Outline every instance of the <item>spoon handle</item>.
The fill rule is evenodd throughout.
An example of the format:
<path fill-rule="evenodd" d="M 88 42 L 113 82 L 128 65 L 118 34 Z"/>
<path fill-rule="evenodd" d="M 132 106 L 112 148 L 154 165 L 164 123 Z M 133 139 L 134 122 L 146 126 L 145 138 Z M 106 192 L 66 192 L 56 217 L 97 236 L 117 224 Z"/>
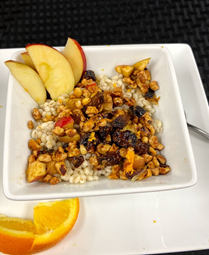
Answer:
<path fill-rule="evenodd" d="M 189 128 L 190 128 L 199 134 L 203 136 L 208 139 L 209 139 L 209 133 L 206 132 L 199 128 L 188 123 L 187 124 Z"/>

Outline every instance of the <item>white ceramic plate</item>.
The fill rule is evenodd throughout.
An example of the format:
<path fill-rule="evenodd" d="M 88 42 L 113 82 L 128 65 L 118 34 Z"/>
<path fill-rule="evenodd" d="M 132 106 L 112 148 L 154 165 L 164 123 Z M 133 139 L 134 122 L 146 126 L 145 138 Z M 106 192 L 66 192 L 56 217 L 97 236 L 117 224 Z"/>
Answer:
<path fill-rule="evenodd" d="M 164 176 L 152 177 L 139 182 L 134 182 L 118 180 L 111 180 L 104 178 L 96 182 L 87 182 L 84 184 L 73 185 L 68 182 L 62 182 L 54 186 L 44 184 L 39 182 L 27 184 L 25 176 L 28 155 L 29 157 L 30 152 L 27 146 L 30 135 L 30 131 L 27 127 L 27 123 L 31 118 L 31 111 L 36 105 L 32 98 L 23 89 L 14 78 L 10 74 L 8 86 L 4 152 L 3 183 L 4 194 L 10 199 L 17 200 L 28 200 L 92 196 L 99 195 L 122 194 L 166 190 L 188 187 L 196 183 L 196 171 L 194 159 L 185 119 L 176 77 L 171 57 L 169 52 L 165 47 L 145 45 L 147 46 L 135 45 L 137 46 L 96 46 L 84 47 L 88 65 L 87 69 L 94 70 L 96 74 L 103 73 L 111 77 L 116 74 L 114 67 L 119 64 L 132 64 L 142 59 L 151 57 L 151 61 L 148 67 L 151 72 L 152 79 L 157 80 L 160 86 L 160 89 L 157 94 L 161 96 L 159 106 L 154 117 L 162 120 L 164 128 L 163 133 L 158 137 L 165 146 L 163 153 L 167 159 L 167 164 L 171 166 L 172 171 L 168 174 Z M 11 57 L 14 60 L 20 60 L 20 50 Z M 62 50 L 62 48 L 57 49 Z"/>
<path fill-rule="evenodd" d="M 208 219 L 209 211 L 209 184 L 208 157 L 209 145 L 208 141 L 191 131 L 190 136 L 198 173 L 198 180 L 197 184 L 187 189 L 182 189 L 169 191 L 134 194 L 127 195 L 81 198 L 80 203 L 81 207 L 79 217 L 73 229 L 67 237 L 60 243 L 53 248 L 40 254 L 41 255 L 66 255 L 70 254 L 75 255 L 120 255 L 153 254 L 192 250 L 209 249 L 209 223 Z M 192 51 L 188 45 L 182 44 L 165 44 L 172 56 L 176 72 L 183 105 L 190 122 L 209 132 L 209 110 L 207 101 Z M 0 64 L 0 73 L 1 77 L 0 90 L 0 162 L 0 174 L 2 174 L 3 164 L 3 145 L 7 88 L 9 71 L 3 62 L 11 58 L 11 55 L 18 50 L 24 49 L 2 49 L 0 52 L 1 59 Z M 0 213 L 13 217 L 19 217 L 32 219 L 33 215 L 33 207 L 40 201 L 12 201 L 7 199 L 4 195 L 2 189 L 0 189 Z M 2 188 L 3 182 L 2 177 L 0 180 L 0 185 Z"/>

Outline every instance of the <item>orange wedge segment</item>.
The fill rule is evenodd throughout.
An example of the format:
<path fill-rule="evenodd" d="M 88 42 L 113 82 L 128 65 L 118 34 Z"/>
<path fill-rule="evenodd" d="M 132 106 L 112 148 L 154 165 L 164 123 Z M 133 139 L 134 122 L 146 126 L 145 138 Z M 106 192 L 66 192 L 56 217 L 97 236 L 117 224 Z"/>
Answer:
<path fill-rule="evenodd" d="M 70 231 L 73 227 L 77 219 L 79 211 L 79 201 L 78 197 L 73 199 L 70 199 L 62 201 L 58 201 L 45 203 L 41 203 L 34 208 L 34 222 L 36 229 L 37 233 L 32 247 L 32 251 L 35 252 L 42 251 L 52 247 L 62 240 Z"/>
<path fill-rule="evenodd" d="M 35 227 L 32 221 L 16 218 L 11 218 L 4 216 L 0 216 L 0 252 L 8 254 L 20 255 L 21 254 L 26 254 L 30 252 L 35 236 Z"/>
<path fill-rule="evenodd" d="M 12 255 L 21 255 L 32 254 L 43 251 L 50 248 L 54 246 L 64 238 L 70 231 L 73 227 L 77 219 L 79 211 L 79 199 L 77 198 L 60 201 L 40 203 L 34 208 L 34 224 L 31 220 L 27 220 L 16 218 L 12 218 L 0 215 L 0 252 Z"/>

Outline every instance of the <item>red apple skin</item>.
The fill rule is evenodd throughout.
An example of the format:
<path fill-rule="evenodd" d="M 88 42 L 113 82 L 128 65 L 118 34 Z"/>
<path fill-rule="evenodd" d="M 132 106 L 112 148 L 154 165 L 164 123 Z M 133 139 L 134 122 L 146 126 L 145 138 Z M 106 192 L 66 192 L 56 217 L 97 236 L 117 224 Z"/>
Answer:
<path fill-rule="evenodd" d="M 80 44 L 74 39 L 72 39 L 77 46 L 81 53 L 81 54 L 83 61 L 83 71 L 82 76 L 86 70 L 87 64 L 86 57 L 84 52 Z"/>
<path fill-rule="evenodd" d="M 54 100 L 58 100 L 58 97 L 62 94 L 67 94 L 71 92 L 74 88 L 75 83 L 75 79 L 73 70 L 69 62 L 65 56 L 61 52 L 54 48 L 50 46 L 43 44 L 33 43 L 35 44 L 27 44 L 26 48 L 35 66 L 37 71 L 52 99 Z"/>
<path fill-rule="evenodd" d="M 68 117 L 63 117 L 58 120 L 55 124 L 55 127 L 57 127 L 57 126 L 61 128 L 68 129 L 73 128 L 74 121 L 72 117 L 70 116 Z"/>

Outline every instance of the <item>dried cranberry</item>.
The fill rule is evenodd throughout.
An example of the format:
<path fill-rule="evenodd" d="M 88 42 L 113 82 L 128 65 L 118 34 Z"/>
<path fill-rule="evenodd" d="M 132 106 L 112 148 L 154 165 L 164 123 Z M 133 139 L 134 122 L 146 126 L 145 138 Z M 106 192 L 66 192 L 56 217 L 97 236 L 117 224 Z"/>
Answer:
<path fill-rule="evenodd" d="M 79 167 L 84 161 L 84 157 L 82 156 L 77 156 L 70 158 L 70 160 L 71 162 L 75 168 Z"/>
<path fill-rule="evenodd" d="M 137 142 L 134 148 L 135 149 L 135 153 L 138 155 L 148 154 L 149 152 L 149 145 L 140 141 L 141 140 L 137 140 Z"/>
<path fill-rule="evenodd" d="M 128 148 L 129 146 L 134 147 L 135 147 L 137 140 L 137 139 L 136 135 L 129 130 L 123 131 L 122 131 L 118 129 L 114 132 L 114 133 L 112 137 L 113 141 L 118 145 L 124 148 Z"/>
<path fill-rule="evenodd" d="M 143 116 L 146 112 L 147 111 L 143 108 L 139 106 L 131 106 L 130 109 L 133 114 L 139 118 Z"/>
<path fill-rule="evenodd" d="M 91 70 L 86 70 L 83 76 L 83 79 L 88 79 L 86 80 L 93 79 L 91 80 L 96 81 L 95 73 Z"/>

